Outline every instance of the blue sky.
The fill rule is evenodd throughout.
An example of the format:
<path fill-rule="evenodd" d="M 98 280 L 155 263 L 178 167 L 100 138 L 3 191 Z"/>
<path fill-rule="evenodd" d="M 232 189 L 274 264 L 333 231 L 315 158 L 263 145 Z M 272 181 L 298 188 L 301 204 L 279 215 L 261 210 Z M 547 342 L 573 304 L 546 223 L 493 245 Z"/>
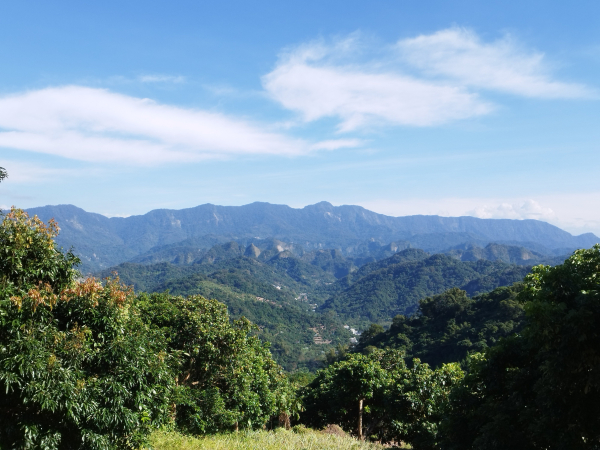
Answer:
<path fill-rule="evenodd" d="M 10 175 L 0 186 L 0 207 L 70 203 L 109 216 L 139 215 L 156 208 L 183 208 L 205 203 L 239 205 L 261 200 L 298 207 L 324 200 L 336 204 L 357 204 L 388 215 L 431 214 L 545 220 L 576 234 L 590 231 L 600 235 L 600 125 L 600 38 L 598 2 L 579 2 L 576 8 L 559 1 L 486 2 L 480 1 L 318 1 L 292 2 L 180 1 L 78 2 L 8 2 L 0 15 L 0 164 Z"/>

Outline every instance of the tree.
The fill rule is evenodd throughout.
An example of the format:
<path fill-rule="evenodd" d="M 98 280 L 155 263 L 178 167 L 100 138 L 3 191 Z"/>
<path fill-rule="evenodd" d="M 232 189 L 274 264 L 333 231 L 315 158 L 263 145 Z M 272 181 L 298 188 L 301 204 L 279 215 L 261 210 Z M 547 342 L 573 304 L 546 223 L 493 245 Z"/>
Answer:
<path fill-rule="evenodd" d="M 600 448 L 600 328 L 600 246 L 596 245 L 588 250 L 578 250 L 561 266 L 536 266 L 525 280 L 525 289 L 521 296 L 529 323 L 523 334 L 532 347 L 536 348 L 535 361 L 539 368 L 539 377 L 535 386 L 537 406 L 545 413 L 538 416 L 531 427 L 536 433 L 545 435 L 549 441 L 571 448 Z"/>
<path fill-rule="evenodd" d="M 121 285 L 117 278 L 78 280 L 77 257 L 57 249 L 54 241 L 59 229 L 53 220 L 46 225 L 36 217 L 31 218 L 23 211 L 13 208 L 0 223 L 0 441 L 2 448 L 91 449 L 137 448 L 144 443 L 152 429 L 173 422 L 180 430 L 197 434 L 229 430 L 262 428 L 270 418 L 276 417 L 288 428 L 290 415 L 296 415 L 301 407 L 295 394 L 295 388 L 272 358 L 268 346 L 252 334 L 256 328 L 244 318 L 230 322 L 225 304 L 198 296 L 186 298 L 161 294 L 135 296 L 132 289 Z"/>
<path fill-rule="evenodd" d="M 366 424 L 366 435 L 371 434 L 383 417 L 383 403 L 384 393 L 392 380 L 392 373 L 385 363 L 390 361 L 390 356 L 379 350 L 369 355 L 355 354 L 350 354 L 346 360 L 338 362 L 318 372 L 316 378 L 305 388 L 303 399 L 305 411 L 300 418 L 308 425 L 319 427 L 334 423 L 347 430 L 352 430 L 360 439 L 364 438 L 363 428 Z M 404 367 L 404 361 L 398 353 L 396 363 Z"/>
<path fill-rule="evenodd" d="M 504 449 L 526 450 L 541 448 L 536 443 L 537 437 L 531 434 L 528 426 L 540 412 L 535 406 L 535 394 L 533 390 L 537 374 L 531 363 L 531 353 L 523 339 L 519 335 L 504 339 L 497 345 L 487 350 L 485 354 L 478 353 L 469 356 L 467 373 L 462 382 L 451 393 L 445 415 L 440 425 L 441 448 L 445 450 Z"/>
<path fill-rule="evenodd" d="M 46 226 L 37 216 L 30 218 L 27 213 L 13 207 L 10 213 L 2 217 L 0 228 L 0 291 L 5 298 L 1 299 L 7 304 L 9 297 L 24 295 L 31 289 L 39 285 L 43 285 L 55 292 L 59 292 L 73 284 L 77 274 L 75 267 L 80 261 L 71 251 L 63 253 L 57 249 L 53 239 L 58 235 L 59 227 L 53 219 Z"/>
<path fill-rule="evenodd" d="M 274 362 L 266 344 L 250 334 L 255 328 L 247 319 L 243 318 L 230 322 L 225 304 L 198 296 L 183 298 L 166 294 L 140 295 L 139 304 L 145 321 L 164 333 L 169 343 L 169 351 L 178 356 L 176 368 L 178 391 L 175 401 L 175 421 L 181 431 L 197 434 L 242 429 L 261 429 L 272 416 L 282 416 L 286 426 L 290 424 L 284 418 L 296 414 L 299 407 L 293 388 L 279 366 Z"/>
<path fill-rule="evenodd" d="M 410 443 L 413 448 L 420 450 L 433 450 L 438 448 L 439 436 L 439 425 L 444 415 L 451 391 L 460 383 L 464 374 L 457 363 L 443 364 L 440 368 L 433 370 L 426 364 L 415 358 L 412 363 L 412 367 L 404 369 L 400 377 L 395 379 L 386 394 L 387 406 L 387 419 L 390 423 L 389 435 L 391 439 Z"/>
<path fill-rule="evenodd" d="M 457 364 L 445 365 L 435 371 L 417 359 L 413 360 L 412 367 L 407 367 L 401 353 L 394 350 L 383 351 L 376 349 L 368 354 L 350 354 L 346 360 L 338 362 L 318 372 L 316 378 L 305 388 L 303 397 L 305 410 L 301 417 L 304 423 L 318 428 L 334 422 L 349 431 L 354 431 L 359 438 L 372 437 L 383 442 L 400 441 L 408 442 L 416 449 L 432 449 L 437 443 L 438 424 L 443 416 L 443 411 L 451 390 L 461 379 L 463 374 Z"/>
<path fill-rule="evenodd" d="M 0 224 L 0 370 L 0 442 L 10 448 L 74 449 L 79 448 L 106 449 L 136 448 L 144 442 L 151 429 L 168 421 L 169 399 L 174 386 L 164 339 L 141 321 L 132 291 L 121 286 L 117 280 L 110 280 L 104 285 L 93 279 L 77 282 L 74 266 L 78 259 L 71 253 L 63 253 L 56 248 L 53 239 L 59 231 L 54 221 L 46 225 L 36 217 L 30 218 L 21 210 L 13 209 Z"/>
<path fill-rule="evenodd" d="M 0 167 L 0 182 L 5 179 L 8 178 L 8 174 L 6 170 L 2 167 Z"/>
<path fill-rule="evenodd" d="M 492 448 L 539 449 L 600 449 L 600 328 L 600 245 L 587 250 L 578 250 L 563 264 L 555 267 L 536 266 L 524 281 L 524 287 L 518 298 L 525 305 L 526 325 L 522 332 L 504 340 L 481 355 L 472 359 L 465 381 L 452 395 L 451 406 L 444 428 L 445 439 L 444 448 L 453 449 Z"/>

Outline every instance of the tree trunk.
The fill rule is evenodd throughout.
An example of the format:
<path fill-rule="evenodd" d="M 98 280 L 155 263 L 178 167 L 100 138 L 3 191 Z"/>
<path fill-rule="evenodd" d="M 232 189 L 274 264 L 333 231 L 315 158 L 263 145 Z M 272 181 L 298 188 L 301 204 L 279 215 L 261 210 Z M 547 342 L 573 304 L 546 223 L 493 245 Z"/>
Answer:
<path fill-rule="evenodd" d="M 359 401 L 359 405 L 358 426 L 358 437 L 360 441 L 364 440 L 363 432 L 362 428 L 363 410 L 363 403 L 364 399 L 362 397 Z"/>
<path fill-rule="evenodd" d="M 285 412 L 280 412 L 278 419 L 279 421 L 279 427 L 283 427 L 287 430 L 291 429 L 290 416 Z"/>

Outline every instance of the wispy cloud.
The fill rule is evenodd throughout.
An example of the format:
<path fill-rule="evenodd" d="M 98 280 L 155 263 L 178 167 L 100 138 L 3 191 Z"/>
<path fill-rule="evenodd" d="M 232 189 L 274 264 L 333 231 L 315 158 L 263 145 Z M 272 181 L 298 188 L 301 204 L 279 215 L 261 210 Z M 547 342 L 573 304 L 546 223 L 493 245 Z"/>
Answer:
<path fill-rule="evenodd" d="M 186 78 L 183 76 L 164 75 L 158 74 L 149 74 L 145 75 L 139 75 L 138 80 L 144 83 L 176 83 L 176 84 L 185 82 Z"/>
<path fill-rule="evenodd" d="M 118 161 L 133 164 L 155 164 L 165 162 L 197 161 L 208 158 L 221 158 L 236 155 L 299 155 L 308 153 L 319 147 L 318 143 L 311 143 L 269 131 L 266 127 L 222 114 L 195 109 L 187 109 L 158 103 L 151 100 L 132 97 L 104 90 L 78 86 L 67 86 L 40 90 L 0 98 L 0 146 L 50 154 L 78 160 L 91 161 Z M 339 148 L 353 143 L 348 141 Z"/>
<path fill-rule="evenodd" d="M 499 204 L 485 205 L 478 206 L 472 210 L 467 212 L 467 214 L 475 217 L 489 219 L 487 218 L 500 219 L 515 219 L 519 220 L 528 219 L 533 219 L 545 221 L 550 221 L 557 216 L 551 208 L 544 207 L 534 200 L 530 199 L 514 203 L 508 203 L 504 202 Z"/>
<path fill-rule="evenodd" d="M 80 177 L 86 177 L 95 174 L 101 173 L 101 171 L 94 169 L 88 169 L 84 171 L 80 169 L 47 167 L 39 164 L 26 162 L 12 159 L 14 160 L 3 160 L 2 163 L 6 169 L 9 175 L 8 179 L 3 182 L 0 187 L 8 187 L 14 184 L 24 184 L 22 183 L 32 184 L 52 182 L 63 179 L 72 179 Z"/>
<path fill-rule="evenodd" d="M 341 119 L 340 131 L 348 131 L 382 122 L 397 125 L 428 126 L 487 113 L 493 108 L 476 95 L 460 87 L 437 82 L 421 80 L 398 72 L 381 70 L 373 64 L 359 65 L 339 62 L 339 51 L 351 55 L 352 41 L 344 45 L 336 44 L 329 46 L 323 43 L 316 43 L 303 46 L 283 56 L 273 71 L 263 77 L 263 84 L 268 93 L 285 107 L 300 112 L 306 122 L 326 117 L 337 117 Z"/>
<path fill-rule="evenodd" d="M 435 75 L 454 80 L 461 85 L 504 92 L 527 97 L 550 98 L 585 98 L 594 95 L 592 90 L 580 84 L 563 82 L 552 79 L 550 67 L 546 62 L 543 53 L 525 49 L 508 35 L 499 40 L 486 44 L 472 31 L 462 28 L 451 28 L 428 35 L 422 35 L 415 38 L 400 40 L 396 46 L 400 58 L 430 75 Z"/>
<path fill-rule="evenodd" d="M 480 218 L 507 219 L 534 219 L 551 223 L 574 234 L 592 232 L 600 237 L 600 210 L 588 206 L 600 203 L 600 192 L 590 192 L 586 193 L 550 194 L 538 196 L 534 199 L 530 198 L 460 198 L 454 197 L 433 199 L 429 198 L 408 198 L 400 200 L 390 199 L 381 199 L 357 203 L 368 209 L 381 213 L 393 216 L 400 216 L 420 214 L 447 216 L 472 216 Z"/>
<path fill-rule="evenodd" d="M 281 55 L 274 69 L 261 79 L 267 93 L 286 108 L 298 112 L 306 122 L 328 117 L 339 118 L 339 131 L 349 131 L 368 126 L 384 124 L 411 126 L 432 126 L 451 121 L 484 115 L 494 110 L 494 105 L 482 96 L 487 90 L 529 97 L 546 98 L 585 98 L 595 96 L 594 91 L 582 85 L 554 80 L 542 53 L 522 49 L 510 36 L 491 43 L 484 43 L 474 32 L 460 28 L 451 28 L 429 35 L 424 35 L 390 44 L 376 44 L 356 33 L 345 39 L 327 42 L 323 40 L 311 42 L 291 49 Z"/>
<path fill-rule="evenodd" d="M 359 147 L 363 145 L 363 141 L 358 139 L 334 139 L 322 141 L 312 145 L 312 150 L 337 150 L 343 148 L 352 148 Z"/>

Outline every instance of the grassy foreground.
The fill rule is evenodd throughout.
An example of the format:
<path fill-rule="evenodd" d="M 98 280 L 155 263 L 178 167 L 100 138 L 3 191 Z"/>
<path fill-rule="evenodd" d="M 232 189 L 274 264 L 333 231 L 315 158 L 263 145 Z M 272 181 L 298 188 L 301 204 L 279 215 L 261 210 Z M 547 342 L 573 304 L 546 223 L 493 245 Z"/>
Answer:
<path fill-rule="evenodd" d="M 259 431 L 214 435 L 197 438 L 182 435 L 175 432 L 157 431 L 151 435 L 151 445 L 154 450 L 277 450 L 379 450 L 384 448 L 380 445 L 358 441 L 348 436 L 338 436 L 307 429 L 303 429 L 297 432 L 278 429 L 274 431 Z"/>

